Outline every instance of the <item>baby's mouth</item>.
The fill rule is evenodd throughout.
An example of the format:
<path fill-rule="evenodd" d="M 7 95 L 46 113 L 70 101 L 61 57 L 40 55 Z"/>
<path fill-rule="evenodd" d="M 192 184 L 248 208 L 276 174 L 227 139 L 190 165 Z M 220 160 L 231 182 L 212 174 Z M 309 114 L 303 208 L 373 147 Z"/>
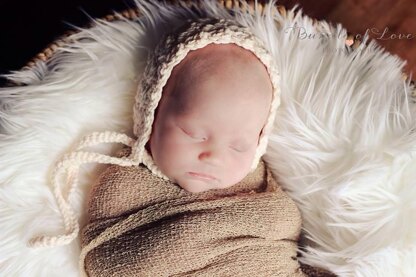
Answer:
<path fill-rule="evenodd" d="M 214 176 L 203 173 L 197 172 L 187 172 L 188 175 L 194 178 L 202 180 L 213 181 L 218 179 L 214 177 Z"/>

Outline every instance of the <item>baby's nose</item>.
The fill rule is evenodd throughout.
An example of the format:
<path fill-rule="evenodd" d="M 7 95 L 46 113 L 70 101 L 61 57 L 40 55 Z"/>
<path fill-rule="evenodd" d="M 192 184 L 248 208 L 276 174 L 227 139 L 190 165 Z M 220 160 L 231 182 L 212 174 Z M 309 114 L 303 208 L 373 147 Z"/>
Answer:
<path fill-rule="evenodd" d="M 206 162 L 213 165 L 219 165 L 222 161 L 222 154 L 220 149 L 207 149 L 205 150 L 200 152 L 199 157 L 198 155 L 199 160 Z"/>

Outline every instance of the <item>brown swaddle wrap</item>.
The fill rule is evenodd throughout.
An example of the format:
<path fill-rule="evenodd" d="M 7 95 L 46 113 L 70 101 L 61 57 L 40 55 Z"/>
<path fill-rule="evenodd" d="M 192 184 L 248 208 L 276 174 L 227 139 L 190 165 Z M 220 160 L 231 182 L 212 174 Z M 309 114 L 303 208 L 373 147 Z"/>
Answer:
<path fill-rule="evenodd" d="M 253 276 L 303 276 L 296 258 L 297 241 L 301 225 L 300 213 L 294 203 L 280 188 L 262 161 L 257 168 L 239 183 L 227 189 L 206 191 L 201 193 L 189 193 L 175 184 L 155 176 L 144 166 L 129 167 L 111 166 L 103 173 L 98 183 L 94 186 L 89 205 L 89 222 L 82 231 L 82 249 L 80 265 L 89 276 Z"/>

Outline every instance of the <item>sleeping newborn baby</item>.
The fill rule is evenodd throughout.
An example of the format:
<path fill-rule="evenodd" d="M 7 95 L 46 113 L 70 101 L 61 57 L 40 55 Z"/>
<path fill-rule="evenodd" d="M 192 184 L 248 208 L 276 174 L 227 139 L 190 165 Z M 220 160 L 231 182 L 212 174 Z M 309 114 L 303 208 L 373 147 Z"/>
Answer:
<path fill-rule="evenodd" d="M 86 160 L 113 164 L 104 171 L 93 187 L 88 205 L 88 221 L 81 233 L 80 271 L 86 276 L 292 276 L 303 276 L 297 260 L 297 242 L 301 226 L 301 215 L 294 203 L 280 187 L 261 158 L 266 149 L 268 137 L 279 102 L 279 75 L 273 63 L 273 59 L 262 43 L 247 29 L 230 20 L 201 19 L 188 22 L 161 41 L 149 59 L 141 80 L 134 108 L 134 126 L 135 140 L 116 133 L 95 134 L 88 137 L 80 144 L 80 148 L 96 142 L 121 142 L 131 147 L 123 150 L 117 158 L 83 153 L 74 153 L 62 163 L 61 170 L 68 170 L 68 179 L 74 180 L 72 165 Z M 63 216 L 71 218 L 64 221 L 68 234 L 55 238 L 40 237 L 32 244 L 68 243 L 78 234 L 78 226 L 60 194 L 56 194 Z"/>
<path fill-rule="evenodd" d="M 135 112 L 137 138 L 129 157 L 142 157 L 143 164 L 137 167 L 110 166 L 94 187 L 89 205 L 89 222 L 82 234 L 81 267 L 91 276 L 303 276 L 296 258 L 297 240 L 301 225 L 300 214 L 292 200 L 284 193 L 260 158 L 264 152 L 278 102 L 278 78 L 270 56 L 258 41 L 246 30 L 232 22 L 222 21 L 199 21 L 186 26 L 180 35 L 169 37 L 149 60 L 136 101 Z"/>

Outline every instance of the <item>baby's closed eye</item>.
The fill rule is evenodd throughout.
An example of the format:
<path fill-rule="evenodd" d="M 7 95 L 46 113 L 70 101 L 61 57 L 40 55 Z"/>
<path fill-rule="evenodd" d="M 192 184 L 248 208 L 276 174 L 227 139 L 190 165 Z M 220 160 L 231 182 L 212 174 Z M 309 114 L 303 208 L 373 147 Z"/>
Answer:
<path fill-rule="evenodd" d="M 207 137 L 203 134 L 202 134 L 188 130 L 179 126 L 178 126 L 183 133 L 190 138 L 197 141 L 206 141 L 207 139 Z"/>
<path fill-rule="evenodd" d="M 233 144 L 228 146 L 230 147 L 230 148 L 235 151 L 241 153 L 247 152 L 250 148 L 250 145 L 246 144 Z"/>
<path fill-rule="evenodd" d="M 208 140 L 208 135 L 201 131 L 203 130 L 198 130 L 184 126 L 178 125 L 177 126 L 182 134 L 193 141 L 199 142 L 203 142 Z M 232 140 L 230 144 L 229 143 L 228 148 L 235 152 L 240 153 L 244 153 L 250 150 L 252 146 L 256 148 L 256 145 L 251 143 L 245 139 L 235 139 L 237 140 Z M 226 147 L 226 141 L 223 141 Z"/>
<path fill-rule="evenodd" d="M 243 149 L 238 147 L 230 146 L 231 149 L 237 152 L 242 153 L 247 151 L 247 149 Z"/>

